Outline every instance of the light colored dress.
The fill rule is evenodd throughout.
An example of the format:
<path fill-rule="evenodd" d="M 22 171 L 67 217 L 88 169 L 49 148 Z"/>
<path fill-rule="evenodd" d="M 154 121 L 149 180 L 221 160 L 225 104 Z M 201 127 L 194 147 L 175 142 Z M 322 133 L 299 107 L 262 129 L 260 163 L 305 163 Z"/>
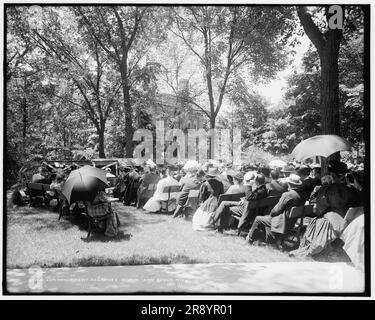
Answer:
<path fill-rule="evenodd" d="M 163 193 L 164 188 L 170 186 L 180 185 L 180 183 L 172 177 L 168 175 L 168 177 L 161 179 L 158 183 L 155 191 L 153 196 L 149 199 L 143 207 L 146 211 L 152 212 L 156 212 L 160 211 L 161 207 L 161 201 L 165 201 L 168 200 L 168 195 L 167 193 Z M 179 193 L 180 192 L 175 192 L 170 194 L 170 199 L 176 199 Z"/>
<path fill-rule="evenodd" d="M 364 270 L 364 215 L 362 214 L 353 220 L 346 228 L 340 237 L 344 242 L 343 248 L 347 254 L 350 258 L 355 267 L 359 269 Z"/>

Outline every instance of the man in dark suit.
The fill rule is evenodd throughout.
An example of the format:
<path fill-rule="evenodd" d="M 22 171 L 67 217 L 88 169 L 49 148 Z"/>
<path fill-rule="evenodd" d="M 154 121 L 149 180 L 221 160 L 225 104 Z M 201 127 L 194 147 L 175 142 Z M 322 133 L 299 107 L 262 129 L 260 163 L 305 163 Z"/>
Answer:
<path fill-rule="evenodd" d="M 252 192 L 248 185 L 245 195 L 246 193 L 245 199 L 238 202 L 236 201 L 223 201 L 218 208 L 215 213 L 214 219 L 214 223 L 218 225 L 217 232 L 223 232 L 223 228 L 226 227 L 227 222 L 228 218 L 231 213 L 241 217 L 240 221 L 241 225 L 247 221 L 247 217 L 248 213 L 246 210 L 248 202 L 252 201 L 256 201 L 267 197 L 268 192 L 265 183 L 265 176 L 262 174 L 257 174 L 255 179 L 255 183 L 256 187 Z"/>
<path fill-rule="evenodd" d="M 303 205 L 305 201 L 301 197 L 296 190 L 302 185 L 302 181 L 298 175 L 292 174 L 287 178 L 287 181 L 289 190 L 283 193 L 279 201 L 271 211 L 269 215 L 256 217 L 245 240 L 251 244 L 254 242 L 257 233 L 263 229 L 266 234 L 266 242 L 273 242 L 277 240 L 278 234 L 285 234 L 295 223 L 297 219 L 288 219 L 287 214 L 292 207 Z"/>

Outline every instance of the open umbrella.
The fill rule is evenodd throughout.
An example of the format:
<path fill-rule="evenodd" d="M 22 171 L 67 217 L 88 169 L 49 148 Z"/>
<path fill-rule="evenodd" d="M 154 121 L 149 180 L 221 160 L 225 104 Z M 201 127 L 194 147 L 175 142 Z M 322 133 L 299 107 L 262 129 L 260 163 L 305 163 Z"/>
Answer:
<path fill-rule="evenodd" d="M 304 140 L 297 145 L 292 152 L 292 154 L 296 160 L 300 161 L 317 156 L 323 157 L 327 157 L 337 152 L 342 151 L 350 151 L 352 147 L 351 143 L 345 139 L 339 136 L 335 135 L 318 135 Z"/>
<path fill-rule="evenodd" d="M 108 185 L 106 175 L 106 171 L 96 168 L 88 166 L 85 166 L 79 169 L 75 170 L 71 172 L 62 189 L 63 196 L 65 196 L 69 203 L 73 203 L 77 201 L 92 201 L 96 195 L 99 190 L 104 190 Z"/>
<path fill-rule="evenodd" d="M 269 167 L 274 168 L 276 167 L 281 168 L 285 167 L 287 164 L 287 163 L 281 160 L 277 159 L 270 161 L 269 166 Z"/>

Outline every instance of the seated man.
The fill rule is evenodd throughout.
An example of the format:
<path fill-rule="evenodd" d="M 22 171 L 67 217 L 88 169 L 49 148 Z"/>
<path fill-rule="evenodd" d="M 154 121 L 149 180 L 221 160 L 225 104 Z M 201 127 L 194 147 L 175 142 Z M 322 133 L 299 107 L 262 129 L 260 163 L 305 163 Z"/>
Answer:
<path fill-rule="evenodd" d="M 289 210 L 294 206 L 298 206 L 303 205 L 305 201 L 301 197 L 297 192 L 298 188 L 303 184 L 299 176 L 291 173 L 287 180 L 289 191 L 283 193 L 279 201 L 271 211 L 269 215 L 256 217 L 247 236 L 246 241 L 251 244 L 254 242 L 257 233 L 263 229 L 265 230 L 266 236 L 266 242 L 276 241 L 278 234 L 283 234 L 293 227 L 296 221 L 296 218 L 292 219 L 288 219 L 286 215 Z"/>
<path fill-rule="evenodd" d="M 256 188 L 252 191 L 249 185 L 247 189 L 245 198 L 240 201 L 222 201 L 215 213 L 213 222 L 218 225 L 217 229 L 219 233 L 224 231 L 223 230 L 227 225 L 227 221 L 231 213 L 232 212 L 241 217 L 245 212 L 245 210 L 249 201 L 255 201 L 267 197 L 268 192 L 265 185 L 265 178 L 263 174 L 257 174 L 255 178 L 255 184 Z"/>
<path fill-rule="evenodd" d="M 162 179 L 158 182 L 154 195 L 149 199 L 143 207 L 146 211 L 152 212 L 156 212 L 160 211 L 161 207 L 161 201 L 165 201 L 168 200 L 168 194 L 164 193 L 163 191 L 165 187 L 171 186 L 180 185 L 178 181 L 173 178 L 173 171 L 169 168 L 163 168 L 161 171 L 161 175 Z M 171 194 L 172 199 L 177 197 L 177 194 Z"/>
<path fill-rule="evenodd" d="M 159 175 L 156 174 L 156 166 L 151 166 L 147 165 L 145 168 L 145 172 L 142 176 L 141 179 L 141 183 L 138 189 L 137 194 L 137 207 L 139 208 L 143 206 L 148 199 L 149 198 L 146 198 L 144 194 L 148 190 L 148 186 L 151 184 L 157 184 L 157 183 L 160 179 Z"/>
<path fill-rule="evenodd" d="M 270 175 L 271 180 L 270 182 L 266 184 L 266 186 L 268 190 L 268 196 L 277 196 L 288 190 L 285 187 L 278 182 L 279 176 L 279 172 L 276 170 L 271 170 Z"/>
<path fill-rule="evenodd" d="M 240 206 L 236 207 L 231 207 L 230 209 L 231 213 L 236 215 L 240 217 L 240 220 L 238 224 L 238 230 L 240 230 L 246 226 L 254 218 L 255 212 L 247 209 L 249 202 L 254 202 L 265 198 L 270 194 L 265 184 L 266 180 L 264 174 L 257 174 L 255 180 L 255 189 L 249 194 L 246 197 L 240 204 Z"/>
<path fill-rule="evenodd" d="M 302 198 L 306 201 L 310 198 L 311 194 L 316 186 L 321 184 L 321 182 L 319 178 L 315 176 L 315 171 L 316 173 L 317 169 L 312 170 L 308 167 L 303 165 L 298 169 L 297 174 L 301 177 L 302 183 L 301 187 L 298 190 L 298 192 Z"/>
<path fill-rule="evenodd" d="M 181 185 L 181 190 L 177 198 L 177 206 L 173 215 L 173 219 L 180 215 L 181 211 L 183 207 L 186 203 L 190 190 L 194 190 L 198 188 L 201 184 L 205 176 L 205 172 L 201 170 L 200 170 L 190 177 L 184 177 L 183 181 Z"/>

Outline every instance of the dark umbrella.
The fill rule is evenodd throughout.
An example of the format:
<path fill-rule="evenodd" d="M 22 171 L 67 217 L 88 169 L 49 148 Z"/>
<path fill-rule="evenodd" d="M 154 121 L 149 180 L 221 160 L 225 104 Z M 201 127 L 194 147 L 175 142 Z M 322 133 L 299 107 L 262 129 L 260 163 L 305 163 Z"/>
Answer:
<path fill-rule="evenodd" d="M 87 166 L 82 167 L 82 168 L 72 171 L 64 184 L 62 191 L 63 195 L 65 196 L 69 203 L 73 203 L 77 201 L 87 201 L 91 202 L 95 197 L 98 191 L 103 190 L 108 186 L 108 182 L 106 176 L 106 171 L 93 167 Z"/>

